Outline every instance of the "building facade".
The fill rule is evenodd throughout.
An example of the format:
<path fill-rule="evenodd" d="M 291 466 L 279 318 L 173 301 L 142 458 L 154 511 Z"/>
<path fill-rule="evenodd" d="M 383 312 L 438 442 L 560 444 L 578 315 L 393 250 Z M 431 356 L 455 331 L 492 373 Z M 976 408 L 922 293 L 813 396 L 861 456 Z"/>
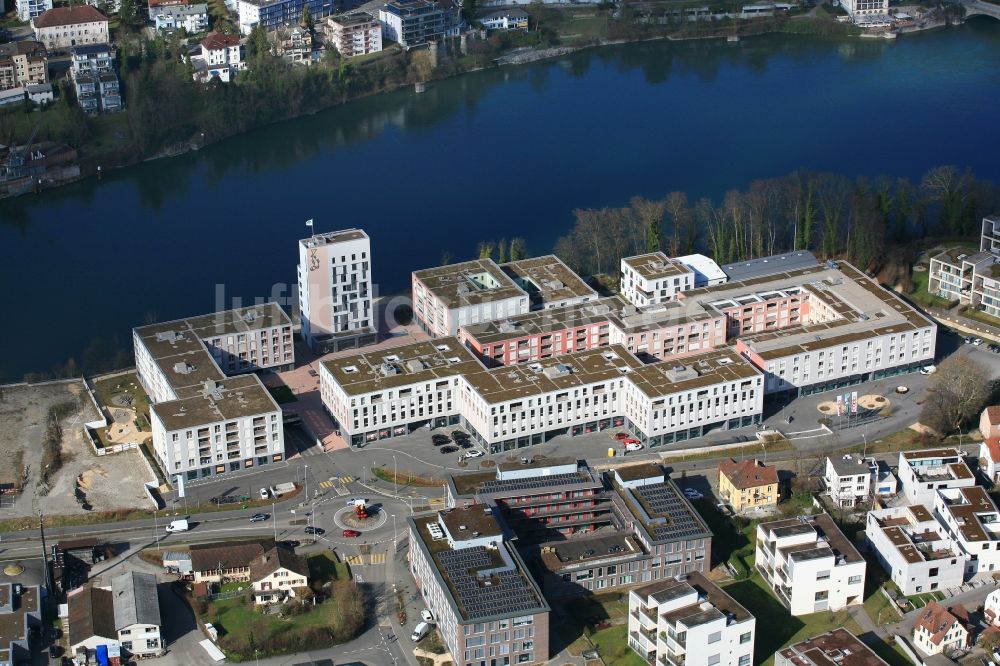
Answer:
<path fill-rule="evenodd" d="M 304 8 L 308 6 L 314 20 L 319 20 L 331 14 L 334 6 L 333 0 L 236 0 L 235 5 L 235 11 L 238 16 L 238 23 L 241 34 L 249 35 L 255 25 L 262 24 L 268 32 L 275 30 L 282 25 L 297 25 L 301 19 Z"/>
<path fill-rule="evenodd" d="M 168 479 L 182 473 L 187 480 L 248 470 L 284 460 L 284 441 L 281 409 L 255 375 L 235 376 L 269 368 L 288 368 L 294 363 L 291 322 L 278 305 L 271 303 L 133 329 L 137 375 L 150 398 L 154 453 Z"/>
<path fill-rule="evenodd" d="M 959 588 L 964 581 L 968 555 L 962 551 L 949 535 L 947 530 L 923 505 L 913 505 L 872 510 L 867 516 L 866 535 L 872 552 L 900 590 L 906 596 Z"/>
<path fill-rule="evenodd" d="M 52 0 L 16 0 L 16 9 L 19 21 L 30 22 L 45 12 L 53 8 Z"/>
<path fill-rule="evenodd" d="M 960 603 L 946 608 L 935 601 L 931 601 L 920 612 L 914 624 L 912 636 L 914 645 L 927 656 L 950 653 L 956 650 L 963 650 L 973 645 L 968 612 Z"/>
<path fill-rule="evenodd" d="M 904 451 L 899 454 L 898 474 L 902 492 L 910 505 L 919 504 L 930 507 L 934 505 L 937 491 L 946 488 L 963 488 L 975 486 L 975 477 L 964 461 L 964 453 L 958 448 L 941 448 L 915 451 Z"/>
<path fill-rule="evenodd" d="M 682 579 L 668 579 L 632 590 L 629 594 L 628 646 L 649 663 L 667 666 L 751 666 L 757 620 L 745 608 L 702 574 L 696 571 Z"/>
<path fill-rule="evenodd" d="M 983 218 L 979 253 L 971 249 L 957 248 L 949 249 L 932 258 L 929 265 L 928 292 L 950 301 L 956 301 L 1000 318 L 1000 215 L 991 215 Z"/>
<path fill-rule="evenodd" d="M 81 45 L 107 44 L 109 40 L 109 19 L 95 8 L 87 4 L 49 9 L 32 20 L 36 40 L 43 43 L 49 51 L 67 49 Z"/>
<path fill-rule="evenodd" d="M 382 50 L 382 28 L 379 19 L 366 12 L 353 12 L 346 14 L 340 14 L 328 17 L 326 24 L 327 40 L 338 52 L 341 56 L 347 58 L 378 52 Z"/>
<path fill-rule="evenodd" d="M 440 7 L 429 0 L 389 0 L 379 11 L 379 19 L 382 25 L 382 34 L 385 39 L 396 42 L 407 49 L 412 47 L 441 39 L 455 22 L 454 10 Z"/>
<path fill-rule="evenodd" d="M 824 514 L 759 524 L 756 532 L 755 565 L 774 594 L 794 617 L 826 610 L 836 611 L 862 602 L 866 562 L 828 514 Z"/>
<path fill-rule="evenodd" d="M 19 41 L 0 45 L 0 90 L 6 90 L 44 84 L 48 82 L 47 66 L 48 60 L 45 47 L 41 42 L 29 41 Z"/>
<path fill-rule="evenodd" d="M 720 499 L 729 504 L 736 513 L 776 507 L 780 498 L 777 467 L 767 465 L 755 459 L 737 461 L 732 458 L 719 463 L 717 476 Z"/>
<path fill-rule="evenodd" d="M 91 114 L 118 112 L 122 110 L 122 99 L 117 74 L 115 70 L 115 51 L 108 44 L 91 44 L 71 48 L 71 74 L 74 84 L 78 103 L 85 112 Z"/>
<path fill-rule="evenodd" d="M 968 557 L 966 565 L 966 578 L 982 574 L 992 576 L 994 572 L 1000 571 L 1000 513 L 985 489 L 980 486 L 945 488 L 938 490 L 933 505 L 934 514 L 946 529 L 948 534 Z"/>
<path fill-rule="evenodd" d="M 648 254 L 623 258 L 620 267 L 620 290 L 623 297 L 638 307 L 651 306 L 674 300 L 679 293 L 693 289 L 695 285 L 695 273 L 686 265 L 669 258 L 662 251 Z"/>
<path fill-rule="evenodd" d="M 852 19 L 868 16 L 884 16 L 888 15 L 889 4 L 888 0 L 840 0 L 841 5 Z"/>
<path fill-rule="evenodd" d="M 377 335 L 377 316 L 372 306 L 373 290 L 370 238 L 361 229 L 348 229 L 313 236 L 299 241 L 298 287 L 302 337 L 315 352 L 323 353 L 367 345 L 375 342 Z"/>
<path fill-rule="evenodd" d="M 506 538 L 502 525 L 493 517 L 489 507 L 477 505 L 407 519 L 411 547 L 409 562 L 410 572 L 427 607 L 433 614 L 441 639 L 457 666 L 502 666 L 543 663 L 549 659 L 549 607 L 517 551 Z"/>
<path fill-rule="evenodd" d="M 529 27 L 529 14 L 523 10 L 517 9 L 509 9 L 502 11 L 494 12 L 480 18 L 479 21 L 487 30 L 498 30 L 502 31 L 519 30 L 527 33 Z"/>
<path fill-rule="evenodd" d="M 189 34 L 195 34 L 208 30 L 209 25 L 207 4 L 194 4 L 190 5 L 177 5 L 163 6 L 150 13 L 154 23 L 156 32 L 170 32 L 183 29 Z"/>
<path fill-rule="evenodd" d="M 848 455 L 838 457 L 826 457 L 824 484 L 827 492 L 832 502 L 843 508 L 863 507 L 871 495 L 873 471 L 870 462 Z"/>

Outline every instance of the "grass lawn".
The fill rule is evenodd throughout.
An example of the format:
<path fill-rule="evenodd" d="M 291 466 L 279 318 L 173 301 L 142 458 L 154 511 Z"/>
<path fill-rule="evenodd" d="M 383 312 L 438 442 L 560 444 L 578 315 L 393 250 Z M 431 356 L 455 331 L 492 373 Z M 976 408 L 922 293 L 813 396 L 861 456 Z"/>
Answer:
<path fill-rule="evenodd" d="M 898 609 L 881 591 L 884 587 L 898 593 L 898 590 L 880 564 L 872 557 L 866 557 L 867 571 L 865 580 L 864 607 L 867 614 L 876 624 L 898 621 L 901 617 L 901 613 Z"/>
<path fill-rule="evenodd" d="M 269 387 L 267 390 L 279 405 L 298 401 L 297 398 L 289 387 L 282 385 L 283 386 Z"/>
<path fill-rule="evenodd" d="M 129 408 L 135 411 L 140 430 L 148 433 L 151 429 L 146 416 L 149 412 L 149 398 L 140 383 L 135 372 L 130 373 L 90 380 L 95 392 L 98 402 L 112 413 L 117 405 L 115 398 L 126 394 L 131 397 L 132 403 Z"/>
<path fill-rule="evenodd" d="M 443 485 L 443 481 L 420 476 L 407 471 L 399 470 L 394 481 L 394 474 L 392 470 L 386 467 L 374 467 L 370 470 L 376 478 L 389 483 L 398 483 L 400 487 L 439 487 Z"/>
<path fill-rule="evenodd" d="M 970 307 L 962 310 L 962 315 L 966 317 L 983 323 L 991 326 L 1000 328 L 1000 318 L 995 317 L 983 312 Z"/>
<path fill-rule="evenodd" d="M 774 653 L 786 646 L 812 636 L 842 627 L 856 635 L 862 632 L 860 628 L 847 611 L 825 612 L 796 617 L 791 616 L 788 611 L 767 588 L 760 576 L 755 574 L 751 579 L 726 585 L 724 590 L 745 607 L 756 619 L 759 630 L 756 634 L 754 664 L 772 666 Z"/>
<path fill-rule="evenodd" d="M 596 632 L 591 636 L 591 640 L 597 649 L 605 664 L 616 666 L 648 666 L 645 660 L 636 653 L 628 646 L 627 635 L 627 625 L 618 625 Z"/>
<path fill-rule="evenodd" d="M 246 634 L 257 622 L 262 622 L 270 636 L 294 628 L 321 626 L 331 623 L 330 616 L 339 611 L 335 603 L 322 604 L 314 607 L 309 612 L 283 619 L 277 615 L 264 615 L 257 611 L 248 596 L 210 602 L 206 620 L 230 634 Z M 267 637 L 256 637 L 255 640 L 262 641 Z"/>
<path fill-rule="evenodd" d="M 721 561 L 728 561 L 737 571 L 740 577 L 748 577 L 752 571 L 754 555 L 755 524 L 751 523 L 741 531 L 735 521 L 724 515 L 707 499 L 691 501 L 705 521 L 713 535 L 712 544 L 715 558 Z"/>
<path fill-rule="evenodd" d="M 574 599 L 572 603 L 562 606 L 560 610 L 564 615 L 553 626 L 558 635 L 560 647 L 567 646 L 571 654 L 578 656 L 591 647 L 584 636 L 593 628 L 594 623 L 606 620 L 624 622 L 628 612 L 628 594 L 611 593 L 602 595 L 589 595 Z M 596 632 L 596 634 L 603 634 L 608 629 Z"/>
<path fill-rule="evenodd" d="M 350 578 L 350 571 L 347 564 L 336 560 L 332 553 L 325 552 L 311 555 L 307 558 L 310 580 L 318 580 L 322 581 L 335 580 L 344 580 Z"/>
<path fill-rule="evenodd" d="M 926 307 L 935 307 L 945 309 L 949 309 L 954 303 L 946 299 L 932 294 L 928 292 L 929 270 L 912 271 L 911 275 L 914 288 L 914 293 L 906 295 L 912 300 L 917 303 Z"/>
<path fill-rule="evenodd" d="M 911 666 L 912 662 L 897 646 L 895 642 L 891 645 L 888 644 L 880 638 L 876 638 L 869 646 L 874 652 L 891 666 Z"/>

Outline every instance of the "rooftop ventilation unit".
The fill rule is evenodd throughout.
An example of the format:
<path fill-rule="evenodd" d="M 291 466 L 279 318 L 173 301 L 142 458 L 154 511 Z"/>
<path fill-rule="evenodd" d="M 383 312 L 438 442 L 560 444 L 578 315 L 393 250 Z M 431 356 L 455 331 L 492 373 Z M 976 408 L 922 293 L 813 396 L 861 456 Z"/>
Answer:
<path fill-rule="evenodd" d="M 396 366 L 391 363 L 387 362 L 383 362 L 380 366 L 379 371 L 381 375 L 386 377 L 398 375 L 400 371 Z"/>
<path fill-rule="evenodd" d="M 245 312 L 242 317 L 244 321 L 250 323 L 255 321 L 260 316 L 256 310 L 250 310 Z"/>
<path fill-rule="evenodd" d="M 172 343 L 176 341 L 180 336 L 174 330 L 169 330 L 156 333 L 156 340 L 159 342 L 168 342 Z"/>

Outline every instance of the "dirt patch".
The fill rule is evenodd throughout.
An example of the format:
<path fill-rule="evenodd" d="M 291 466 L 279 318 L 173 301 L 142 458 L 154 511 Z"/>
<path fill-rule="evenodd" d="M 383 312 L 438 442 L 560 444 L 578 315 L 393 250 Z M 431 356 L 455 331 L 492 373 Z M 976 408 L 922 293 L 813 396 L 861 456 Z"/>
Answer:
<path fill-rule="evenodd" d="M 39 510 L 48 515 L 63 515 L 87 513 L 85 506 L 97 511 L 144 507 L 148 503 L 143 487 L 144 482 L 152 480 L 140 452 L 132 451 L 114 455 L 97 456 L 85 438 L 83 424 L 100 418 L 80 380 L 69 381 L 40 385 L 7 385 L 0 390 L 0 469 L 9 470 L 19 461 L 22 468 L 27 470 L 25 491 L 15 498 L 12 509 L 5 511 L 5 517 L 13 518 L 35 515 Z M 69 403 L 75 407 L 62 419 L 61 468 L 50 476 L 47 487 L 40 484 L 42 460 L 42 451 L 39 445 L 43 438 L 49 411 L 54 406 Z"/>

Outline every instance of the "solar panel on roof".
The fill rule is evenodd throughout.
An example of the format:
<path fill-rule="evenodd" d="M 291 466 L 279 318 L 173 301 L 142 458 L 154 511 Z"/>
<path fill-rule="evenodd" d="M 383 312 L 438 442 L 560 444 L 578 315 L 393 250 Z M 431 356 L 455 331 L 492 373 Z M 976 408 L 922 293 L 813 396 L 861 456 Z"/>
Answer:
<path fill-rule="evenodd" d="M 478 490 L 483 493 L 494 493 L 527 490 L 556 485 L 567 485 L 575 482 L 580 483 L 587 481 L 575 473 L 567 473 L 544 476 L 505 480 L 490 480 L 483 483 Z"/>
<path fill-rule="evenodd" d="M 456 592 L 457 600 L 463 607 L 470 620 L 500 614 L 528 611 L 538 608 L 540 603 L 531 587 L 517 570 L 499 571 L 490 576 L 490 585 L 481 584 L 475 575 L 479 570 L 495 568 L 495 563 L 489 552 L 483 547 L 476 547 L 442 552 L 437 555 L 440 564 Z"/>
<path fill-rule="evenodd" d="M 672 485 L 664 483 L 635 488 L 634 492 L 640 497 L 650 510 L 654 517 L 664 516 L 668 519 L 663 523 L 655 523 L 649 526 L 655 539 L 660 540 L 680 539 L 692 537 L 702 537 L 706 535 L 706 531 L 687 504 Z"/>

